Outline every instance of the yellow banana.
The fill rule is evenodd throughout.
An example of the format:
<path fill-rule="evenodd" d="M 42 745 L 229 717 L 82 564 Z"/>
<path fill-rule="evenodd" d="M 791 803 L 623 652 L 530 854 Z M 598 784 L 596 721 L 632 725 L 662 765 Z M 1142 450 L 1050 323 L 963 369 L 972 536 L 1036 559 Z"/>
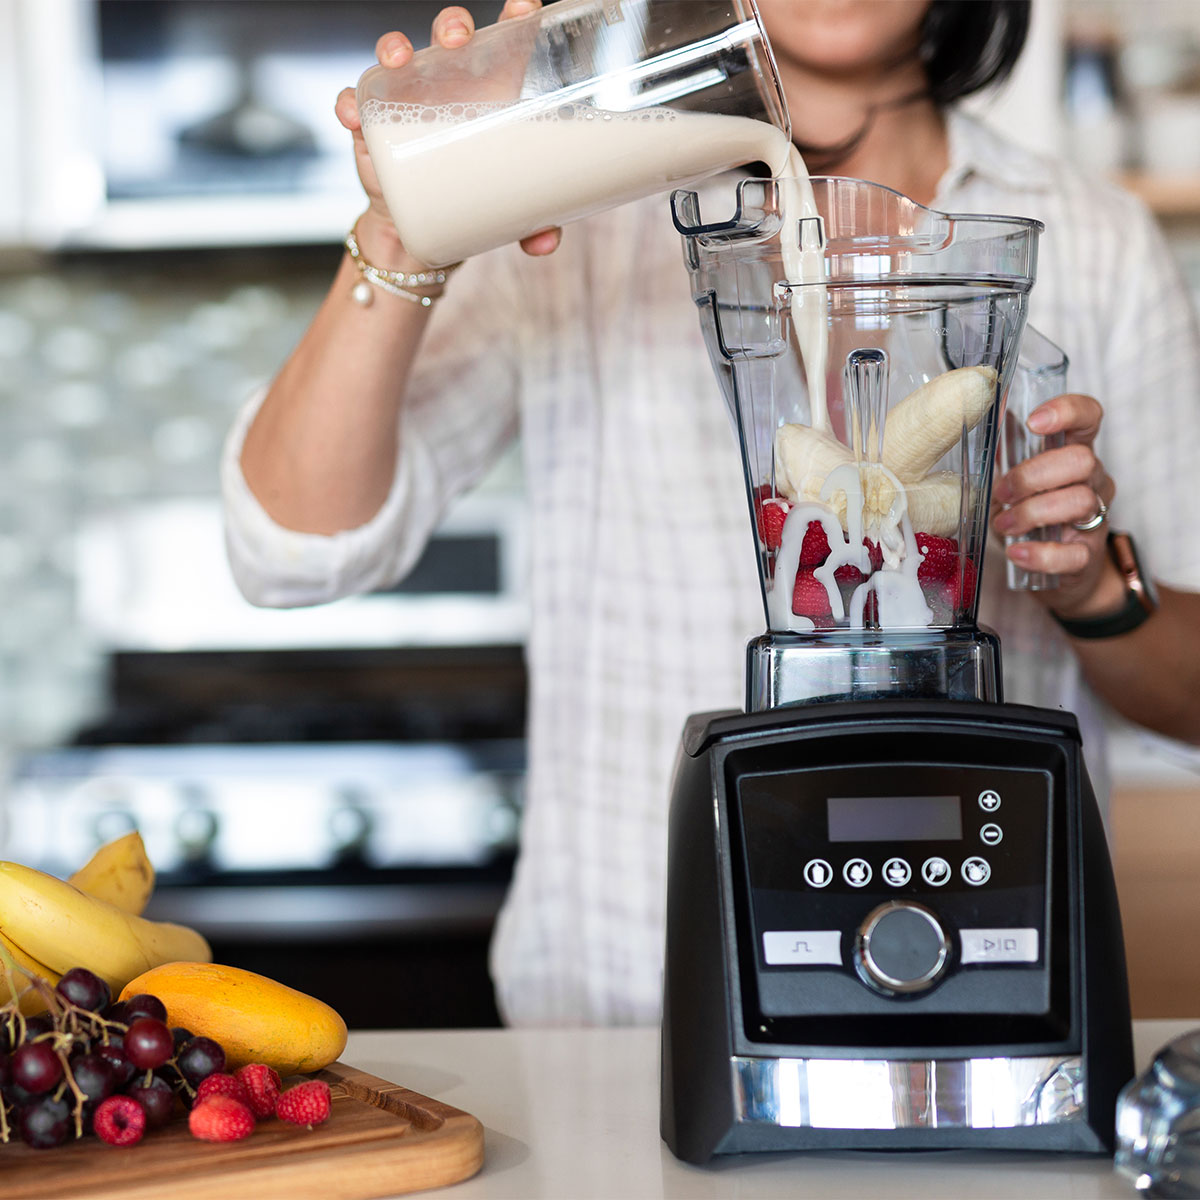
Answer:
<path fill-rule="evenodd" d="M 211 950 L 204 938 L 191 928 L 134 916 L 103 900 L 88 895 L 71 884 L 29 867 L 10 862 L 0 862 L 0 931 L 33 958 L 55 971 L 64 972 L 75 966 L 85 967 L 105 980 L 116 995 L 130 979 L 154 967 L 171 961 L 211 961 Z"/>
<path fill-rule="evenodd" d="M 775 464 L 778 489 L 794 503 L 804 500 L 818 500 L 827 477 L 835 468 L 855 461 L 851 451 L 831 433 L 798 424 L 783 424 L 775 433 Z"/>
<path fill-rule="evenodd" d="M 975 493 L 973 488 L 964 498 L 962 480 L 957 471 L 932 472 L 921 480 L 905 484 L 908 511 L 914 530 L 945 537 L 958 537 L 962 513 L 969 510 Z"/>
<path fill-rule="evenodd" d="M 952 370 L 936 376 L 894 405 L 887 413 L 883 433 L 882 457 L 884 464 L 906 483 L 923 478 L 941 458 L 960 442 L 964 429 L 973 430 L 996 399 L 997 372 L 991 367 L 975 366 Z"/>
<path fill-rule="evenodd" d="M 52 986 L 56 984 L 61 976 L 27 954 L 4 934 L 0 932 L 0 945 L 18 967 L 34 975 L 39 976 Z M 26 1016 L 45 1010 L 46 1005 L 35 990 L 22 991 L 23 986 L 27 981 L 18 973 L 14 981 L 19 994 L 18 1007 Z M 14 997 L 7 984 L 4 971 L 0 971 L 0 1004 L 6 1004 Z"/>
<path fill-rule="evenodd" d="M 82 891 L 96 898 L 104 900 L 129 913 L 140 916 L 145 909 L 154 888 L 155 874 L 147 855 L 141 835 L 135 830 L 99 847 L 90 860 L 70 877 L 69 882 Z"/>

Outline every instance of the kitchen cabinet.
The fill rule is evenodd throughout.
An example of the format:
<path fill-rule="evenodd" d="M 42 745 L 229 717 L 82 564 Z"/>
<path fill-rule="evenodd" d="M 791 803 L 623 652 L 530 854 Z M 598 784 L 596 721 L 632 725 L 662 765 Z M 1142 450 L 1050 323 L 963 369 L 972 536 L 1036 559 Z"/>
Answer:
<path fill-rule="evenodd" d="M 1189 220 L 1200 220 L 1200 175 L 1169 176 L 1143 171 L 1124 171 L 1117 174 L 1117 181 L 1128 190 L 1139 196 L 1162 221 Z"/>
<path fill-rule="evenodd" d="M 1193 953 L 1181 953 L 1179 947 L 1190 942 L 1193 932 L 1200 924 L 1200 782 L 1188 786 L 1152 781 L 1133 781 L 1116 787 L 1110 806 L 1110 833 L 1124 929 L 1132 1008 L 1135 1017 L 1155 1018 L 1182 1017 L 1200 1008 L 1200 960 Z"/>

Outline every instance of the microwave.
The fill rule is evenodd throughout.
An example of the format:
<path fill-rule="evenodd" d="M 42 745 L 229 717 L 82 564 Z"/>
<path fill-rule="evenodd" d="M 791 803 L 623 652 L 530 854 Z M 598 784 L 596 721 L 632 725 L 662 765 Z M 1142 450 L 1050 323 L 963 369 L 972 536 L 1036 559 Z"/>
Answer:
<path fill-rule="evenodd" d="M 57 0 L 0 0 L 0 244 L 49 251 L 139 250 L 337 243 L 363 205 L 348 134 L 334 115 L 335 97 L 374 63 L 374 43 L 383 32 L 399 27 L 421 48 L 442 0 Z M 502 4 L 466 2 L 479 25 L 495 21 Z"/>
<path fill-rule="evenodd" d="M 112 652 L 310 651 L 521 646 L 527 640 L 530 614 L 526 502 L 523 494 L 497 486 L 462 495 L 445 514 L 414 567 L 396 585 L 318 605 L 290 608 L 258 608 L 239 593 L 227 563 L 220 500 L 208 497 L 175 497 L 146 500 L 90 513 L 80 522 L 75 549 L 78 619 L 89 636 Z"/>

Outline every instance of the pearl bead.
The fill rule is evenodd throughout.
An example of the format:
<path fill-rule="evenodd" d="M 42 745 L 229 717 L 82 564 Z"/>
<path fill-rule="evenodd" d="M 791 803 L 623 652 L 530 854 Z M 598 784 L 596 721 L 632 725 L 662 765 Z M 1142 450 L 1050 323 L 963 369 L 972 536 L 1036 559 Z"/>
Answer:
<path fill-rule="evenodd" d="M 370 284 L 365 281 L 360 281 L 353 287 L 351 295 L 354 301 L 361 306 L 366 307 L 372 303 L 373 297 L 373 290 Z"/>

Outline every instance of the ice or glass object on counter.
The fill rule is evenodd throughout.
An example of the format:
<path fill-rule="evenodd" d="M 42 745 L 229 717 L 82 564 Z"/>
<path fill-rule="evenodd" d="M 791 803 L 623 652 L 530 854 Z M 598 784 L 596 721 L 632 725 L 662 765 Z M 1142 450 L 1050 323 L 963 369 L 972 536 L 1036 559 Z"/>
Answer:
<path fill-rule="evenodd" d="M 772 56 L 753 0 L 560 0 L 530 14 L 483 28 L 463 48 L 424 48 L 402 68 L 371 67 L 360 79 L 356 93 L 364 136 L 393 221 L 408 251 L 429 265 L 441 266 L 626 202 L 669 190 L 747 162 L 764 161 L 773 173 L 782 173 L 790 147 L 790 123 Z"/>
<path fill-rule="evenodd" d="M 752 645 L 747 707 L 882 694 L 1000 699 L 994 636 L 978 629 L 975 618 L 1002 398 L 1015 371 L 1042 224 L 1024 218 L 936 213 L 883 186 L 840 177 L 811 179 L 813 217 L 797 211 L 796 191 L 789 179 L 750 179 L 740 183 L 735 218 L 706 224 L 696 192 L 676 192 L 672 205 L 709 354 L 737 430 L 757 545 L 767 634 Z M 794 247 L 820 246 L 821 269 L 796 271 Z M 821 339 L 805 325 L 815 306 L 824 317 Z"/>
<path fill-rule="evenodd" d="M 1136 1190 L 1146 1197 L 1189 1198 L 1200 1196 L 1200 1029 L 1180 1036 L 1159 1050 L 1149 1068 L 1124 1088 L 1118 1097 L 1116 1119 L 1117 1146 L 1115 1160 L 1116 1171 L 1130 1180 Z"/>
<path fill-rule="evenodd" d="M 1066 391 L 1069 360 L 1060 348 L 1030 325 L 1024 331 L 1016 370 L 1007 395 L 1000 439 L 1000 470 L 1005 473 L 1020 463 L 1045 450 L 1061 447 L 1066 440 L 1062 432 L 1044 436 L 1035 434 L 1027 426 L 1028 416 L 1044 402 Z M 1014 590 L 1051 590 L 1058 587 L 1058 575 L 1024 569 L 1006 558 L 1006 578 L 1008 588 Z M 1017 538 L 1005 538 L 1006 547 L 1020 541 L 1062 541 L 1062 526 L 1056 525 L 1037 528 Z"/>

